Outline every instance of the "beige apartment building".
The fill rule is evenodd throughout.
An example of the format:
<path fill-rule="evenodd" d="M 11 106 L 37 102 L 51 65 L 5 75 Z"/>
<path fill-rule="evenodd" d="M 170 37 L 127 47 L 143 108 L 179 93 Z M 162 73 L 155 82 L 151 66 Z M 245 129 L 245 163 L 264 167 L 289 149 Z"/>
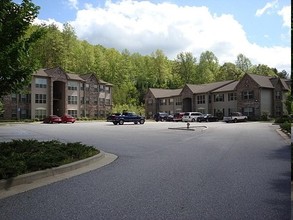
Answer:
<path fill-rule="evenodd" d="M 153 115 L 158 112 L 166 112 L 170 114 L 173 114 L 177 112 L 198 112 L 207 113 L 219 116 L 227 116 L 232 112 L 236 111 L 241 112 L 253 119 L 259 119 L 261 115 L 266 114 L 273 117 L 277 117 L 282 115 L 287 114 L 286 108 L 284 103 L 287 97 L 286 96 L 291 86 L 291 81 L 286 79 L 282 79 L 278 77 L 265 76 L 252 74 L 245 74 L 239 81 L 233 80 L 197 85 L 187 84 L 181 89 L 171 90 L 150 88 L 145 97 L 145 109 L 147 118 L 152 118 Z"/>
<path fill-rule="evenodd" d="M 112 109 L 112 84 L 106 82 L 97 78 L 94 74 L 82 75 L 67 73 L 61 68 L 57 67 L 58 68 L 42 69 L 33 74 L 31 84 L 22 94 L 12 94 L 3 97 L 4 113 L 1 115 L 3 119 L 37 119 L 41 120 L 49 115 L 56 115 L 61 116 L 65 114 L 69 114 L 75 117 L 87 117 L 91 118 L 98 117 L 105 117 Z"/>

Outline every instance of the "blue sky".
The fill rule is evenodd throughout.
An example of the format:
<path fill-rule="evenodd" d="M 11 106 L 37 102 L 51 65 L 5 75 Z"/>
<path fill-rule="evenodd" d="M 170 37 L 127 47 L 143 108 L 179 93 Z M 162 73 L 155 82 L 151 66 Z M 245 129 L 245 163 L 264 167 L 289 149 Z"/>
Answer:
<path fill-rule="evenodd" d="M 220 63 L 229 62 L 234 63 L 240 52 L 250 59 L 253 64 L 265 64 L 271 67 L 275 67 L 280 71 L 285 70 L 291 73 L 291 34 L 290 30 L 291 12 L 291 0 L 269 0 L 247 1 L 221 0 L 152 0 L 148 1 L 122 0 L 118 1 L 100 0 L 33 0 L 41 9 L 36 23 L 55 23 L 62 28 L 62 24 L 68 22 L 73 26 L 79 39 L 86 40 L 92 44 L 99 44 L 119 50 L 127 49 L 131 52 L 136 52 L 146 55 L 160 49 L 172 60 L 181 52 L 192 52 L 197 59 L 203 51 L 210 50 L 218 57 Z M 19 4 L 19 0 L 14 0 Z"/>

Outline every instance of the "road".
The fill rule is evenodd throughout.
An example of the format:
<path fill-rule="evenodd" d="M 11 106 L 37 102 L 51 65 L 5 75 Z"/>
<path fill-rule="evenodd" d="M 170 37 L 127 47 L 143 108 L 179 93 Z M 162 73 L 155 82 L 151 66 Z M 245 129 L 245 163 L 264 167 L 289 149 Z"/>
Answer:
<path fill-rule="evenodd" d="M 290 197 L 291 193 L 290 176 L 291 172 L 290 161 L 290 146 L 276 131 L 278 126 L 268 123 L 250 122 L 233 124 L 221 122 L 203 123 L 191 123 L 192 131 L 169 129 L 186 126 L 186 123 L 158 122 L 147 122 L 143 125 L 126 124 L 122 126 L 104 122 L 89 122 L 70 124 L 43 124 L 37 123 L 0 126 L 0 141 L 8 141 L 12 136 L 19 139 L 26 139 L 33 138 L 41 140 L 50 140 L 55 139 L 67 142 L 81 142 L 85 144 L 94 146 L 106 152 L 117 155 L 118 159 L 105 167 L 0 200 L 0 219 L 10 220 L 25 219 L 35 220 L 90 219 L 136 219 L 226 219 L 264 219 L 283 220 L 290 219 L 291 209 Z"/>

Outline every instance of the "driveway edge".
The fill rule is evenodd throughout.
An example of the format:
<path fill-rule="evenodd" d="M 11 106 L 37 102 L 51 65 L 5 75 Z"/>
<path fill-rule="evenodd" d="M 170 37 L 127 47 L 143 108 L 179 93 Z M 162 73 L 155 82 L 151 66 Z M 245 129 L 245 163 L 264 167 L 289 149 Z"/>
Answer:
<path fill-rule="evenodd" d="M 57 167 L 25 174 L 12 178 L 5 180 L 0 180 L 0 195 L 2 190 L 7 190 L 13 187 L 25 184 L 30 184 L 41 179 L 47 178 L 48 177 L 52 177 L 82 168 L 98 162 L 104 159 L 106 154 L 102 151 L 100 151 L 100 153 L 92 157 L 88 158 L 68 164 Z"/>

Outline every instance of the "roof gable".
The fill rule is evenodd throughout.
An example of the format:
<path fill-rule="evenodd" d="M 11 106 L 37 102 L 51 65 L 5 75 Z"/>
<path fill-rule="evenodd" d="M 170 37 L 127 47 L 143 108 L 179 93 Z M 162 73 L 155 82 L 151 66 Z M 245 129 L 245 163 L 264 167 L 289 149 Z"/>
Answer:
<path fill-rule="evenodd" d="M 268 76 L 253 74 L 247 74 L 247 76 L 251 77 L 260 87 L 265 88 L 271 88 L 273 89 L 274 87 L 271 81 L 272 77 L 273 78 L 272 76 Z"/>
<path fill-rule="evenodd" d="M 220 88 L 234 82 L 234 80 L 226 80 L 228 81 L 213 82 L 215 83 L 201 84 L 197 85 L 195 84 L 187 84 L 187 85 L 189 88 L 194 94 L 211 92 L 212 91 Z"/>
<path fill-rule="evenodd" d="M 163 89 L 153 88 L 149 88 L 149 90 L 153 95 L 156 98 L 165 98 L 170 97 L 179 96 L 181 91 L 183 90 L 181 89 Z"/>

